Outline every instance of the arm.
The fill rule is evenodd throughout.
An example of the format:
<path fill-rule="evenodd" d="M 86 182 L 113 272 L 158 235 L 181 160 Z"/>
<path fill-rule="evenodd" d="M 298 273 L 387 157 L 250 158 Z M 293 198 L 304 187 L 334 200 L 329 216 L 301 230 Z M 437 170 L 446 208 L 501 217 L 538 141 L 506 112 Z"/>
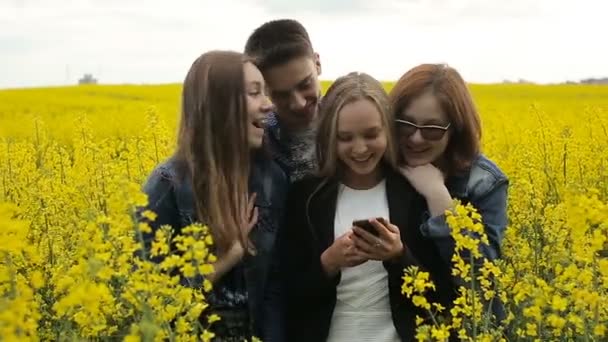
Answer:
<path fill-rule="evenodd" d="M 139 208 L 137 212 L 137 217 L 140 222 L 148 223 L 152 231 L 141 235 L 145 247 L 137 253 L 142 257 L 147 258 L 154 262 L 160 263 L 165 258 L 161 257 L 149 257 L 150 249 L 156 232 L 161 226 L 168 225 L 173 228 L 173 236 L 180 234 L 181 229 L 184 225 L 180 219 L 180 210 L 177 203 L 176 196 L 177 189 L 169 171 L 162 168 L 157 168 L 153 172 L 144 186 L 143 190 L 148 196 L 148 205 L 144 208 Z M 215 272 L 206 277 L 212 282 L 216 282 L 239 262 L 244 254 L 243 247 L 238 243 L 234 243 L 230 249 L 213 264 Z M 184 285 L 194 285 L 202 283 L 202 278 L 198 276 L 193 279 L 183 279 Z M 144 217 L 141 213 L 145 210 L 150 210 L 156 214 L 156 219 L 152 221 Z M 257 220 L 257 210 L 252 217 L 252 221 Z"/>
<path fill-rule="evenodd" d="M 507 199 L 508 183 L 506 180 L 499 183 L 487 193 L 477 198 L 471 198 L 471 203 L 478 211 L 482 218 L 482 222 L 489 241 L 489 245 L 481 245 L 481 252 L 486 259 L 493 260 L 499 258 L 501 254 L 501 245 L 507 223 Z M 450 235 L 451 229 L 447 224 L 443 212 L 438 215 L 434 215 L 431 211 L 431 217 L 422 224 L 421 230 L 424 235 L 436 239 L 440 246 L 440 250 L 445 251 L 447 255 L 443 258 L 449 261 L 453 252 L 454 245 L 453 241 L 445 241 L 452 240 Z"/>
<path fill-rule="evenodd" d="M 508 181 L 500 181 L 492 190 L 478 198 L 472 198 L 471 202 L 482 217 L 485 232 L 488 238 L 489 245 L 480 244 L 481 259 L 474 260 L 474 266 L 478 269 L 482 267 L 484 259 L 492 261 L 501 257 L 501 246 L 507 224 L 507 203 Z M 421 227 L 423 234 L 432 237 L 437 246 L 443 260 L 450 265 L 452 256 L 455 248 L 455 243 L 450 234 L 450 228 L 445 221 L 445 217 L 442 213 L 441 215 L 429 218 Z M 503 305 L 499 298 L 495 298 L 489 302 L 484 301 L 484 311 L 486 311 L 488 305 L 491 305 L 491 310 L 498 321 L 502 321 L 506 316 Z M 455 286 L 463 286 L 468 287 L 469 283 L 464 283 L 460 277 L 451 277 Z M 464 260 L 469 261 L 469 252 L 465 250 L 461 252 Z"/>
<path fill-rule="evenodd" d="M 146 207 L 137 208 L 136 213 L 136 218 L 139 223 L 146 223 L 151 227 L 151 232 L 145 232 L 137 231 L 138 237 L 143 244 L 142 249 L 137 252 L 139 257 L 156 262 L 161 262 L 162 258 L 158 257 L 150 258 L 150 250 L 156 231 L 162 226 L 169 225 L 177 232 L 181 227 L 175 195 L 175 188 L 170 178 L 160 169 L 155 169 L 150 176 L 143 187 L 143 191 L 148 197 L 148 203 Z M 141 214 L 146 210 L 153 211 L 156 215 L 155 220 L 150 220 Z"/>
<path fill-rule="evenodd" d="M 421 226 L 422 235 L 435 239 L 439 246 L 442 258 L 450 265 L 454 246 L 454 242 L 450 235 L 451 231 L 446 222 L 444 212 L 452 207 L 452 198 L 444 182 L 444 176 L 439 169 L 430 164 L 416 167 L 406 167 L 401 170 L 402 173 L 420 194 L 425 198 L 430 215 Z M 508 180 L 505 178 L 493 180 L 493 184 L 487 189 L 480 189 L 480 187 L 486 187 L 486 183 L 479 183 L 470 190 L 468 199 L 482 217 L 482 222 L 489 240 L 490 246 L 483 246 L 481 251 L 486 258 L 493 260 L 500 256 L 500 247 L 507 222 L 506 215 L 506 207 Z"/>
<path fill-rule="evenodd" d="M 216 262 L 212 264 L 214 269 L 214 272 L 208 275 L 207 279 L 213 283 L 216 283 L 220 279 L 234 267 L 241 260 L 244 255 L 244 250 L 242 246 L 239 242 L 234 242 L 231 247 L 225 254 L 218 258 Z"/>

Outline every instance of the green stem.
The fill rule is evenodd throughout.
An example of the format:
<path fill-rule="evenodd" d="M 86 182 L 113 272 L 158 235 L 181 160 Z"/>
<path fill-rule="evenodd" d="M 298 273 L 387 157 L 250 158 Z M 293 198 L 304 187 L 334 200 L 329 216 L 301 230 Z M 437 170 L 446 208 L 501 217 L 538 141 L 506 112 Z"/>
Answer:
<path fill-rule="evenodd" d="M 476 300 L 475 289 L 476 285 L 475 278 L 475 266 L 473 253 L 472 252 L 470 256 L 471 268 L 471 280 L 472 308 L 472 326 L 473 340 L 475 341 L 477 338 L 477 333 L 476 310 Z"/>

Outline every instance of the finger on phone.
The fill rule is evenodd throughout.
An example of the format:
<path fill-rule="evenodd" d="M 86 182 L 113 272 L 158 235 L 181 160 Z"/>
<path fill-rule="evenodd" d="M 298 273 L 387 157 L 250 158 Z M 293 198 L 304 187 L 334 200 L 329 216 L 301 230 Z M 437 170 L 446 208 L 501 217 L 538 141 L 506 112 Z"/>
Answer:
<path fill-rule="evenodd" d="M 378 231 L 380 235 L 381 236 L 388 237 L 391 232 L 392 234 L 392 232 L 388 227 L 387 229 L 387 225 L 382 224 L 381 222 L 376 219 L 371 219 L 370 221 L 372 224 Z"/>
<path fill-rule="evenodd" d="M 373 251 L 373 244 L 368 242 L 367 241 L 356 236 L 353 238 L 353 242 L 357 250 L 366 253 L 372 253 Z"/>
<path fill-rule="evenodd" d="M 356 226 L 355 225 L 352 229 L 354 233 L 354 237 L 365 241 L 370 244 L 374 244 L 377 239 L 374 235 L 366 231 L 366 230 Z"/>
<path fill-rule="evenodd" d="M 394 233 L 399 233 L 400 231 L 398 227 L 396 225 L 388 223 L 386 227 Z"/>
<path fill-rule="evenodd" d="M 388 220 L 382 217 L 379 217 L 378 219 L 379 223 L 380 223 L 386 227 L 387 229 L 393 233 L 399 233 L 399 228 L 393 224 Z"/>

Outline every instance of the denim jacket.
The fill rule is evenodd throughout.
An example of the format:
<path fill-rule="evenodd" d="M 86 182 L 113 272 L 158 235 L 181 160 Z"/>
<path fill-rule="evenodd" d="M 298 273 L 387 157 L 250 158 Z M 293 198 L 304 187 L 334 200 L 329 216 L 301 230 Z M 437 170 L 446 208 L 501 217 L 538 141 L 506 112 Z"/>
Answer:
<path fill-rule="evenodd" d="M 446 180 L 446 185 L 452 198 L 459 199 L 464 203 L 471 203 L 482 217 L 482 221 L 489 245 L 480 244 L 480 251 L 484 259 L 492 261 L 501 257 L 501 246 L 508 220 L 507 215 L 507 202 L 509 181 L 506 175 L 501 171 L 497 165 L 483 155 L 479 155 L 467 171 L 451 177 Z M 448 265 L 452 264 L 451 259 L 456 245 L 450 234 L 450 228 L 447 224 L 444 214 L 430 218 L 427 211 L 420 227 L 421 233 L 434 241 L 444 263 Z M 492 305 L 491 311 L 498 321 L 504 320 L 506 316 L 502 302 L 498 300 L 494 300 L 484 305 Z M 454 277 L 455 286 L 465 285 L 460 278 Z M 475 260 L 476 267 L 481 267 L 482 260 Z M 463 251 L 463 258 L 468 259 L 468 251 Z"/>
<path fill-rule="evenodd" d="M 490 260 L 494 260 L 501 257 L 501 247 L 506 227 L 508 223 L 507 214 L 507 200 L 509 180 L 497 165 L 483 155 L 479 155 L 472 164 L 468 171 L 446 179 L 446 185 L 452 198 L 460 199 L 463 203 L 468 202 L 474 206 L 482 217 L 482 221 L 490 245 L 483 245 L 481 251 L 484 257 Z M 423 235 L 444 242 L 450 238 L 450 229 L 443 214 L 429 218 L 426 212 L 427 218 L 420 228 Z M 445 244 L 442 249 L 444 259 L 450 263 L 454 247 Z"/>
<path fill-rule="evenodd" d="M 256 247 L 256 255 L 245 257 L 237 267 L 242 268 L 240 276 L 228 274 L 215 284 L 209 300 L 211 302 L 214 295 L 220 294 L 219 305 L 226 307 L 244 305 L 247 309 L 253 333 L 267 341 L 281 340 L 281 311 L 280 288 L 277 281 L 279 264 L 275 254 L 275 239 L 281 223 L 288 182 L 285 174 L 273 161 L 260 157 L 252 161 L 249 183 L 250 191 L 257 193 L 255 205 L 258 209 L 258 220 L 249 237 Z M 153 232 L 163 225 L 169 225 L 173 227 L 176 234 L 184 227 L 197 221 L 193 190 L 189 178 L 184 180 L 179 179 L 177 162 L 172 158 L 154 168 L 144 187 L 144 191 L 149 197 L 148 209 L 154 211 L 157 215 L 156 221 L 150 223 Z M 201 279 L 182 279 L 182 284 L 196 286 L 201 284 Z M 244 287 L 246 294 L 231 293 L 231 289 Z M 244 282 L 244 285 L 234 284 L 236 282 Z M 151 240 L 154 233 L 146 237 Z M 212 310 L 214 304 L 210 302 Z"/>

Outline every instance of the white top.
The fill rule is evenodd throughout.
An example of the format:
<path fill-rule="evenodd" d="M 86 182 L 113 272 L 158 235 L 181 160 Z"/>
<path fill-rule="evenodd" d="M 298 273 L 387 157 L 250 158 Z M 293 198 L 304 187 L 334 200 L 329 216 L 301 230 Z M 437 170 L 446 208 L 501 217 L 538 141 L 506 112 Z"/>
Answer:
<path fill-rule="evenodd" d="M 391 342 L 400 341 L 392 320 L 389 297 L 388 280 L 388 274 L 381 261 L 370 260 L 358 266 L 347 268 L 341 270 L 341 280 L 337 288 L 337 300 L 330 327 L 328 341 L 333 342 L 356 341 Z M 386 194 L 386 185 L 384 180 L 373 188 L 365 190 L 357 190 L 341 185 L 339 191 L 334 222 L 334 228 L 335 238 L 339 237 L 352 228 L 352 221 L 377 217 L 389 218 L 389 212 Z"/>

